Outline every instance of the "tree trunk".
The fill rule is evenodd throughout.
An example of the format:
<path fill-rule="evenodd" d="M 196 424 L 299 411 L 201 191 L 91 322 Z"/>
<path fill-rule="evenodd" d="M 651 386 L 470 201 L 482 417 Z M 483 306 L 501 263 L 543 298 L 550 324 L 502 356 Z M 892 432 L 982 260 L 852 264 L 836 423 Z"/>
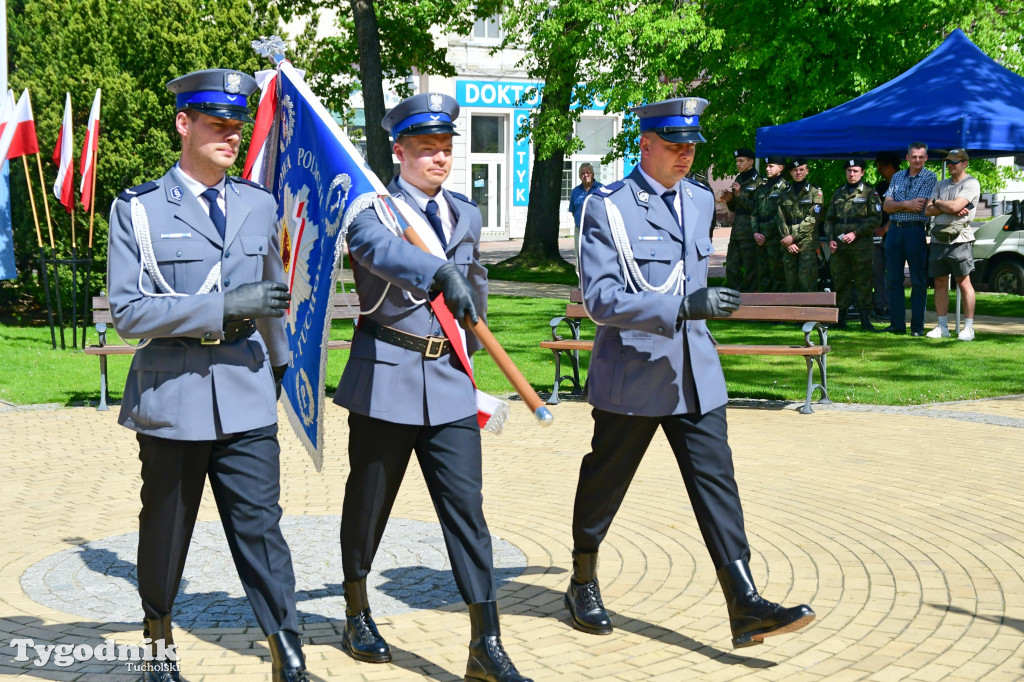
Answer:
<path fill-rule="evenodd" d="M 392 151 L 388 133 L 381 128 L 380 123 L 385 114 L 381 58 L 380 35 L 373 0 L 351 0 L 351 4 L 357 39 L 360 67 L 360 77 L 364 102 L 365 130 L 367 145 L 367 163 L 380 180 L 386 184 L 391 180 L 393 173 Z"/>
<path fill-rule="evenodd" d="M 530 195 L 524 239 L 519 258 L 526 262 L 547 261 L 562 261 L 558 248 L 559 214 L 564 157 L 564 153 L 560 150 L 545 159 L 535 158 L 530 188 Z"/>

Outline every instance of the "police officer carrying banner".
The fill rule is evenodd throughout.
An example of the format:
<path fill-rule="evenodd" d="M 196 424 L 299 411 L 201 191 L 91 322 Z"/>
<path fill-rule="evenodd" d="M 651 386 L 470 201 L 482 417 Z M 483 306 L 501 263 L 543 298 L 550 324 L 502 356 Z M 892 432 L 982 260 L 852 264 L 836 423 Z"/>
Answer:
<path fill-rule="evenodd" d="M 754 209 L 751 215 L 751 229 L 753 237 L 759 248 L 758 257 L 758 266 L 760 278 L 759 288 L 760 292 L 780 292 L 784 290 L 786 282 L 783 261 L 785 250 L 781 242 L 783 225 L 778 208 L 781 194 L 790 186 L 784 175 L 785 158 L 780 156 L 771 156 L 766 158 L 765 175 L 761 177 L 754 193 Z"/>
<path fill-rule="evenodd" d="M 427 301 L 440 292 L 456 320 L 477 320 L 486 314 L 487 278 L 478 253 L 483 219 L 477 205 L 464 196 L 441 188 L 452 168 L 452 144 L 459 107 L 454 97 L 424 92 L 400 102 L 380 123 L 391 135 L 402 172 L 387 187 L 398 202 L 404 202 L 430 225 L 447 260 L 420 250 L 387 228 L 374 208 L 365 209 L 354 220 L 346 236 L 362 312 L 334 402 L 348 409 L 350 474 L 346 485 L 341 524 L 341 542 L 347 622 L 341 645 L 357 660 L 377 663 L 391 660 L 391 649 L 379 633 L 371 617 L 366 581 L 411 455 L 415 451 L 442 528 L 456 582 L 469 611 L 472 631 L 466 679 L 524 682 L 501 645 L 490 535 L 482 512 L 482 457 L 474 387 Z M 469 353 L 479 349 L 479 343 L 471 335 L 467 340 Z"/>
<path fill-rule="evenodd" d="M 763 599 L 756 590 L 749 566 L 750 554 L 727 434 L 725 380 L 705 319 L 730 315 L 739 306 L 740 294 L 732 289 L 707 287 L 708 259 L 713 250 L 708 228 L 714 218 L 713 193 L 685 178 L 693 162 L 696 143 L 705 141 L 698 120 L 708 101 L 697 98 L 676 98 L 632 109 L 640 119 L 640 163 L 626 179 L 606 186 L 586 200 L 582 222 L 580 268 L 584 302 L 589 315 L 598 324 L 589 373 L 589 402 L 594 405 L 592 451 L 583 458 L 576 493 L 573 521 L 573 571 L 565 601 L 575 628 L 598 635 L 612 633 L 612 624 L 602 602 L 597 577 L 598 550 L 656 431 L 660 426 L 672 447 L 726 600 L 735 648 L 761 643 L 765 636 L 796 630 L 815 618 L 808 605 L 786 608 Z"/>
<path fill-rule="evenodd" d="M 153 640 L 154 651 L 173 644 L 171 629 L 172 611 L 207 476 L 211 484 L 234 563 L 256 617 L 270 644 L 274 682 L 307 681 L 296 616 L 295 583 L 289 549 L 280 530 L 277 400 L 280 380 L 289 361 L 283 317 L 290 300 L 283 278 L 274 198 L 259 185 L 225 175 L 238 156 L 243 124 L 251 121 L 245 103 L 257 84 L 251 76 L 234 70 L 214 69 L 196 72 L 171 81 L 166 87 L 177 96 L 175 126 L 183 144 L 179 162 L 160 178 L 125 191 L 113 203 L 110 219 L 108 271 L 109 301 L 115 328 L 122 338 L 145 339 L 133 356 L 118 422 L 137 432 L 142 466 L 142 510 L 139 517 L 138 582 L 145 617 L 143 634 Z M 175 660 L 157 660 L 142 678 L 156 682 L 180 679 Z"/>
<path fill-rule="evenodd" d="M 815 291 L 818 279 L 818 253 L 819 241 L 818 226 L 822 217 L 823 203 L 823 191 L 807 181 L 808 169 L 806 160 L 794 159 L 788 165 L 792 181 L 790 187 L 780 197 L 782 239 L 780 243 L 785 250 L 783 259 L 787 291 Z"/>
<path fill-rule="evenodd" d="M 872 307 L 871 287 L 872 279 L 873 232 L 881 222 L 882 201 L 875 189 L 869 184 L 863 181 L 864 161 L 857 159 L 847 159 L 844 164 L 847 183 L 834 191 L 825 215 L 824 232 L 831 253 L 830 268 L 837 296 L 836 300 L 839 312 L 838 328 L 845 328 L 847 311 L 851 302 L 852 294 L 856 293 L 857 305 L 862 330 L 875 331 L 870 319 Z"/>

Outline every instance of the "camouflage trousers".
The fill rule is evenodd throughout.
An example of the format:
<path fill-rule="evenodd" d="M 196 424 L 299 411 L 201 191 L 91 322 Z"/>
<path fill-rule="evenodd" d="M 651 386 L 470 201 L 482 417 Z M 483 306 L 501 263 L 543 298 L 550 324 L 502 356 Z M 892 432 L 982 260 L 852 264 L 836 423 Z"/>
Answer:
<path fill-rule="evenodd" d="M 840 311 L 846 311 L 851 303 L 852 295 L 856 293 L 857 309 L 863 311 L 872 311 L 872 267 L 873 243 L 867 242 L 863 248 L 842 246 L 831 256 L 830 266 L 837 298 L 837 306 Z"/>
<path fill-rule="evenodd" d="M 784 264 L 785 250 L 776 238 L 769 237 L 765 244 L 758 248 L 758 255 L 760 279 L 760 292 L 783 292 L 786 288 L 786 278 Z"/>
<path fill-rule="evenodd" d="M 795 254 L 785 251 L 783 261 L 786 279 L 786 291 L 793 292 L 809 292 L 817 290 L 818 272 L 818 256 L 816 250 L 808 249 Z"/>
<path fill-rule="evenodd" d="M 726 262 L 726 286 L 742 292 L 752 292 L 758 290 L 759 279 L 758 260 L 758 248 L 749 229 L 742 230 L 737 228 L 733 228 L 728 247 Z"/>

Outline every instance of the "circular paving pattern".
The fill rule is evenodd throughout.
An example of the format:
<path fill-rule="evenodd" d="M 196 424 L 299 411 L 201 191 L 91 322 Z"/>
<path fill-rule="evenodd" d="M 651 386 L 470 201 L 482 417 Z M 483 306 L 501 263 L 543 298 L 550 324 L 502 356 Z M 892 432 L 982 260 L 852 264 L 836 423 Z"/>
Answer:
<path fill-rule="evenodd" d="M 31 566 L 20 579 L 24 593 L 36 602 L 68 614 L 107 623 L 135 623 L 141 620 L 136 571 L 137 533 L 127 533 L 90 542 L 55 553 Z M 375 616 L 393 615 L 420 609 L 435 609 L 462 602 L 454 580 L 439 524 L 392 518 L 389 522 L 368 581 L 368 592 Z M 188 628 L 257 626 L 255 619 L 236 573 L 220 522 L 198 522 L 195 529 L 174 610 L 175 625 Z M 280 526 L 292 552 L 296 582 L 299 624 L 342 619 L 345 609 L 341 560 L 338 539 L 340 516 L 284 516 Z M 491 536 L 498 587 L 519 575 L 526 568 L 524 552 L 505 540 Z"/>

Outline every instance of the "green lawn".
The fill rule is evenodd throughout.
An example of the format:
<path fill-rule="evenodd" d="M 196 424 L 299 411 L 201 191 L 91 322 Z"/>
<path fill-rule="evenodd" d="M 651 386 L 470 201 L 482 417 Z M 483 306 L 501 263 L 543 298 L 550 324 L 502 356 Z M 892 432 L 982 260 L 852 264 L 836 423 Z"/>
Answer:
<path fill-rule="evenodd" d="M 961 343 L 953 339 L 935 340 L 905 336 L 880 335 L 850 330 L 830 334 L 829 381 L 834 401 L 902 405 L 1023 393 L 1019 359 L 1024 355 L 1024 337 L 978 333 L 975 342 Z M 74 350 L 50 350 L 48 329 L 39 327 L 0 326 L 0 400 L 18 404 L 57 403 L 68 405 L 98 400 L 99 390 L 98 359 Z M 564 311 L 565 300 L 492 296 L 489 319 L 492 331 L 538 392 L 544 395 L 551 389 L 554 367 L 551 352 L 538 347 L 539 342 L 550 337 L 548 321 Z M 802 358 L 726 356 L 722 360 L 731 397 L 801 400 L 805 390 L 805 370 Z M 709 326 L 720 343 L 800 343 L 802 334 L 797 326 L 723 321 L 715 321 Z M 482 389 L 495 394 L 510 394 L 511 386 L 486 354 L 480 353 L 475 360 L 478 383 Z M 121 396 L 130 358 L 126 356 L 109 356 L 110 394 L 115 401 Z M 334 390 L 347 357 L 347 351 L 330 352 L 327 375 L 327 392 Z M 332 338 L 350 338 L 351 322 L 336 322 Z M 583 338 L 593 338 L 594 324 L 584 322 Z M 582 353 L 581 361 L 585 367 L 590 354 Z M 95 344 L 95 332 L 90 330 L 90 340 Z"/>

